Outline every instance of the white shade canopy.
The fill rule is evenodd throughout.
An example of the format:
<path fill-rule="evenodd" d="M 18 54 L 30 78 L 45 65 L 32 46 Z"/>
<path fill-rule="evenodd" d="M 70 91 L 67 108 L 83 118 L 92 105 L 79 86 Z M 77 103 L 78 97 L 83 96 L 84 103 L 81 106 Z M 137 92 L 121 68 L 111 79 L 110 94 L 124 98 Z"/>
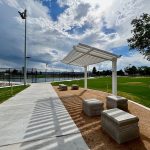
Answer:
<path fill-rule="evenodd" d="M 120 57 L 119 55 L 113 54 L 109 52 L 96 48 L 83 44 L 79 43 L 78 45 L 73 47 L 73 49 L 62 61 L 63 63 L 79 66 L 83 67 L 86 66 L 98 63 L 105 61 L 109 61 L 107 60 L 113 61 L 111 60 L 116 59 Z"/>
<path fill-rule="evenodd" d="M 79 66 L 84 67 L 84 88 L 87 89 L 87 66 L 90 65 L 98 63 L 105 61 L 112 61 L 112 94 L 117 95 L 117 58 L 121 57 L 120 56 L 115 54 L 113 54 L 109 52 L 96 48 L 83 44 L 79 43 L 77 46 L 73 46 L 73 50 L 61 61 L 64 63 Z"/>

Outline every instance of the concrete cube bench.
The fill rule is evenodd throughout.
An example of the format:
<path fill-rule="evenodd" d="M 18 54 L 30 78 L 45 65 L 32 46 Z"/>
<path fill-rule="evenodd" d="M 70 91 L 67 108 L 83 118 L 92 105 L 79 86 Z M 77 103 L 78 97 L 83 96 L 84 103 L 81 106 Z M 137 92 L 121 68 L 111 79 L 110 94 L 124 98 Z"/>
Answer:
<path fill-rule="evenodd" d="M 128 100 L 126 98 L 119 96 L 107 96 L 106 99 L 107 99 L 106 102 L 106 106 L 108 109 L 117 108 L 127 111 L 125 110 L 128 110 Z"/>
<path fill-rule="evenodd" d="M 87 100 L 83 100 L 83 111 L 86 115 L 90 116 L 94 116 L 101 115 L 101 112 L 104 110 L 103 106 L 103 102 L 99 100 L 95 99 L 85 99 Z"/>
<path fill-rule="evenodd" d="M 80 87 L 76 84 L 74 84 L 71 86 L 71 90 L 78 90 L 79 88 Z"/>
<path fill-rule="evenodd" d="M 101 113 L 101 121 L 102 129 L 103 129 L 115 140 L 120 144 L 131 140 L 139 137 L 139 132 L 138 121 L 139 121 L 138 117 L 135 116 L 117 108 L 112 109 L 106 110 Z"/>
<path fill-rule="evenodd" d="M 57 88 L 61 89 L 61 86 L 65 85 L 63 84 L 59 84 L 59 87 Z"/>
<path fill-rule="evenodd" d="M 63 84 L 61 84 L 59 88 L 61 91 L 66 91 L 68 89 L 67 85 Z"/>

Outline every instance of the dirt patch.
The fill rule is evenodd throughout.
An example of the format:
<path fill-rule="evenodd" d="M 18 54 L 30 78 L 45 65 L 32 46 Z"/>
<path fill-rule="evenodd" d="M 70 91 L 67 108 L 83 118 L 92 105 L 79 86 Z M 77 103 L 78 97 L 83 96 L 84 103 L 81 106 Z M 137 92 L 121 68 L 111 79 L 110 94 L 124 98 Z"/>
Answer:
<path fill-rule="evenodd" d="M 68 91 L 59 91 L 57 87 L 54 87 L 54 88 L 62 101 L 75 123 L 78 127 L 85 141 L 91 150 L 149 150 L 150 148 L 150 111 L 147 110 L 135 104 L 129 102 L 129 112 L 139 117 L 140 121 L 139 120 L 140 134 L 140 138 L 131 141 L 124 144 L 119 145 L 106 133 L 102 130 L 100 117 L 87 117 L 82 111 L 82 101 L 83 99 L 92 98 L 96 98 L 103 101 L 104 103 L 104 108 L 106 105 L 106 96 L 110 94 L 104 92 L 93 90 L 83 90 L 85 89 L 73 90 L 75 91 L 69 89 Z"/>
<path fill-rule="evenodd" d="M 128 83 L 123 83 L 121 84 L 128 85 L 146 85 L 144 83 L 140 82 L 126 82 Z"/>

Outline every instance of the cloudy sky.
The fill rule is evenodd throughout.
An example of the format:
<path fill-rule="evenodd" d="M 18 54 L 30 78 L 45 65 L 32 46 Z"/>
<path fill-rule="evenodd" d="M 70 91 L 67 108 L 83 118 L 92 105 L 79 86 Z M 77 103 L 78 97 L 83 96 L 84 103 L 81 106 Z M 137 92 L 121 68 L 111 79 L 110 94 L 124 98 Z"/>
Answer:
<path fill-rule="evenodd" d="M 79 44 L 79 42 L 112 52 L 123 56 L 118 61 L 118 69 L 124 68 L 130 64 L 138 66 L 145 65 L 150 66 L 150 62 L 143 58 L 143 56 L 136 52 L 129 52 L 126 39 L 132 36 L 130 32 L 132 28 L 130 24 L 132 19 L 139 16 L 143 13 L 150 13 L 150 0 L 77 0 L 0 0 L 0 67 L 23 67 L 24 41 L 24 20 L 21 20 L 17 10 L 23 11 L 26 7 L 28 16 L 27 19 L 27 54 L 31 57 L 28 62 L 28 67 L 44 68 L 48 62 L 48 67 L 51 68 L 64 69 L 68 67 L 60 62 L 60 61 L 68 52 L 72 50 L 73 45 Z M 110 69 L 112 63 L 108 62 L 97 65 L 97 69 Z"/>

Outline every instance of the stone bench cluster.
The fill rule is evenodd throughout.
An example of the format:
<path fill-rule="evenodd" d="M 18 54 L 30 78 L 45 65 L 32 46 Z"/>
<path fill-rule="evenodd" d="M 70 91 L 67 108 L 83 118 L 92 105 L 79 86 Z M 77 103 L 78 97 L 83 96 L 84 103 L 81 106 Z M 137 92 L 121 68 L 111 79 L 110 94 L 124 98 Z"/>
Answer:
<path fill-rule="evenodd" d="M 66 91 L 68 89 L 67 85 L 63 84 L 59 84 L 59 89 L 62 91 Z M 80 87 L 76 84 L 72 84 L 71 89 L 72 90 L 78 90 L 79 88 Z"/>
<path fill-rule="evenodd" d="M 102 129 L 112 137 L 116 142 L 120 144 L 131 140 L 136 138 L 139 137 L 139 132 L 138 121 L 139 121 L 138 117 L 135 116 L 125 111 L 129 110 L 128 109 L 128 101 L 126 98 L 118 96 L 107 96 L 106 102 L 106 106 L 108 110 L 104 110 L 104 104 L 102 101 L 95 99 L 87 99 L 83 100 L 83 111 L 86 115 L 91 117 L 93 116 L 97 116 L 101 115 L 101 121 Z"/>

